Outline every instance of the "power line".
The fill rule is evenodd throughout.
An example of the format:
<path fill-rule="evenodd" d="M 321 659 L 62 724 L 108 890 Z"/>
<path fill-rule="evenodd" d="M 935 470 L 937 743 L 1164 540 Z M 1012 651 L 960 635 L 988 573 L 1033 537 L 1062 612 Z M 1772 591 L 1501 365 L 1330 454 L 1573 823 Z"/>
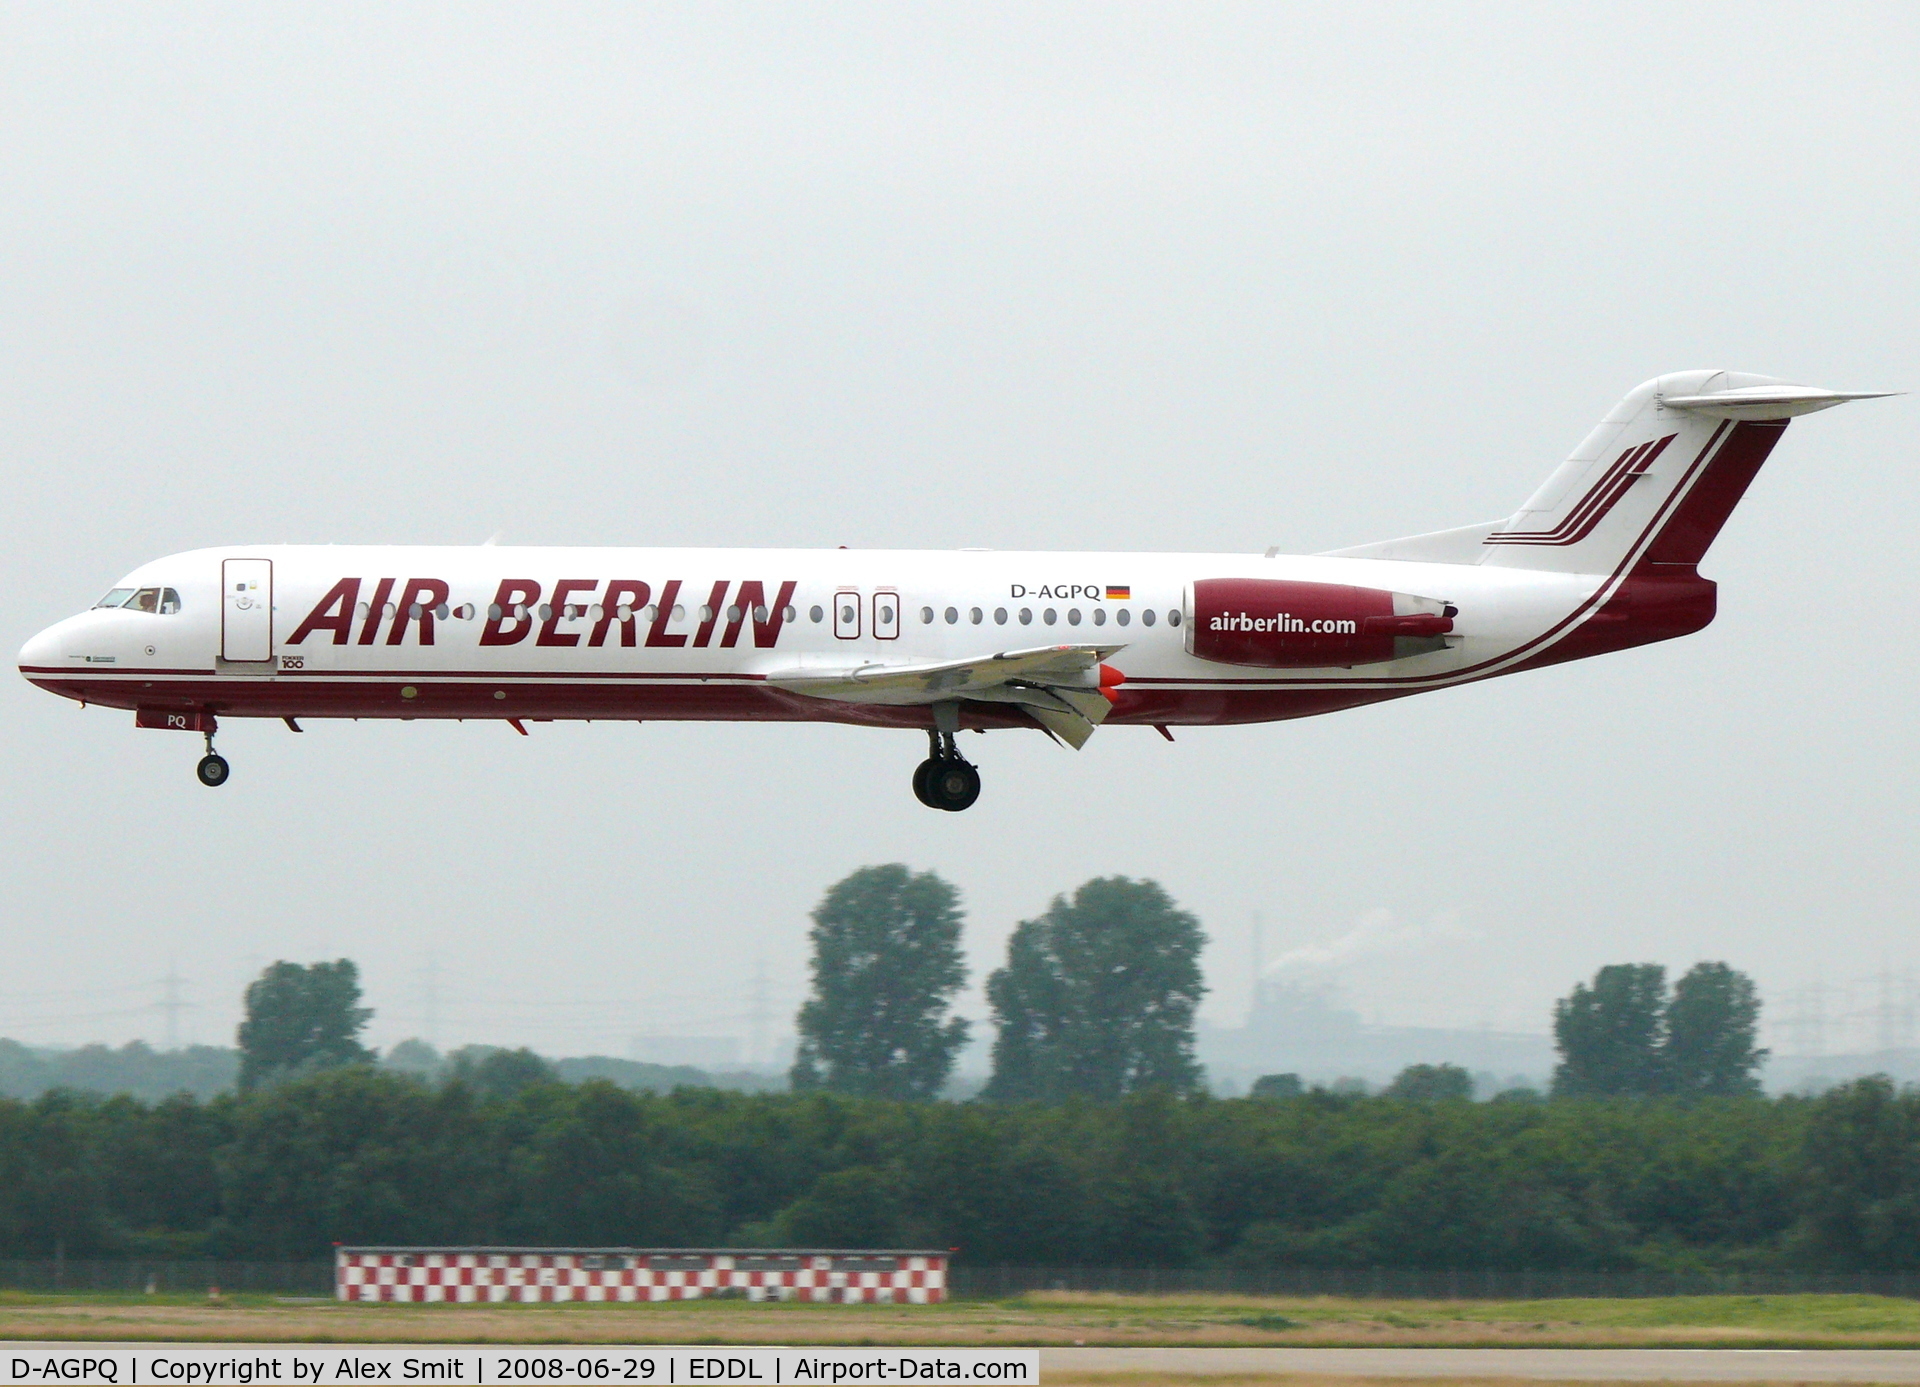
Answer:
<path fill-rule="evenodd" d="M 168 974 L 161 980 L 162 998 L 155 1006 L 165 1017 L 166 1048 L 173 1051 L 179 1048 L 178 1021 L 180 1012 L 194 1008 L 194 1004 L 183 1000 L 180 994 L 183 980 L 178 974 L 175 958 L 170 957 Z"/>

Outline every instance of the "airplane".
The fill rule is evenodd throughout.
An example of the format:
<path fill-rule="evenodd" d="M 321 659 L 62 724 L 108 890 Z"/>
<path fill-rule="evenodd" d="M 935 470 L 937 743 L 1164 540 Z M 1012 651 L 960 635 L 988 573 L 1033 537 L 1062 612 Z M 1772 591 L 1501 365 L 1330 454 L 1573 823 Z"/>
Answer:
<path fill-rule="evenodd" d="M 1896 392 L 1837 392 L 1757 375 L 1701 370 L 1659 376 L 1629 393 L 1511 517 L 1308 556 L 1051 552 L 462 547 L 240 546 L 181 552 L 134 569 L 93 606 L 36 634 L 19 653 L 20 672 L 37 687 L 76 701 L 134 711 L 136 727 L 202 733 L 201 784 L 225 785 L 231 767 L 213 748 L 220 718 L 363 718 L 500 720 L 525 736 L 528 723 L 559 719 L 821 721 L 924 731 L 930 750 L 911 778 L 921 804 L 956 813 L 978 799 L 981 775 L 959 749 L 960 732 L 1032 728 L 1078 750 L 1101 726 L 1186 727 L 1273 721 L 1326 713 L 1689 635 L 1714 619 L 1717 585 L 1697 572 L 1708 548 L 1794 416 Z"/>

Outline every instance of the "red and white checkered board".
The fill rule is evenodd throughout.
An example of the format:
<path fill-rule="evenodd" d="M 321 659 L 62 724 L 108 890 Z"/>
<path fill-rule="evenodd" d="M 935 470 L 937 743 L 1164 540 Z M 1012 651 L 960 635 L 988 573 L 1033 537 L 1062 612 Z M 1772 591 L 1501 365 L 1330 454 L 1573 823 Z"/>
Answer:
<path fill-rule="evenodd" d="M 617 1266 L 587 1267 L 585 1255 L 556 1254 L 416 1253 L 341 1253 L 336 1262 L 337 1297 L 342 1301 L 475 1302 L 660 1301 L 707 1298 L 721 1292 L 743 1293 L 747 1299 L 851 1303 L 930 1304 L 945 1300 L 945 1259 L 923 1256 L 903 1257 L 897 1270 L 831 1270 L 831 1258 L 805 1258 L 816 1264 L 786 1271 L 735 1266 L 736 1258 L 714 1255 L 705 1269 L 670 1270 Z"/>

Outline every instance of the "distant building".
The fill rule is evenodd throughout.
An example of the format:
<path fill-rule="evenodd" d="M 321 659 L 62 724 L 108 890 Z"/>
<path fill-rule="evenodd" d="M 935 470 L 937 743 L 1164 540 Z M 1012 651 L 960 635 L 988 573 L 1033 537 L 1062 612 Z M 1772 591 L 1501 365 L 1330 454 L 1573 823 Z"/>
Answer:
<path fill-rule="evenodd" d="M 672 1066 L 690 1066 L 707 1069 L 737 1069 L 741 1063 L 741 1043 L 735 1037 L 635 1036 L 629 1044 L 629 1058 L 644 1063 Z"/>
<path fill-rule="evenodd" d="M 1768 1093 L 1813 1095 L 1859 1078 L 1877 1074 L 1886 1076 L 1901 1086 L 1920 1085 L 1920 1048 L 1905 1047 L 1858 1053 L 1819 1055 L 1771 1055 L 1759 1071 L 1763 1085 Z"/>
<path fill-rule="evenodd" d="M 1542 1034 L 1411 1026 L 1370 1025 L 1339 1001 L 1335 985 L 1265 977 L 1258 982 L 1246 1024 L 1240 1028 L 1198 1027 L 1195 1048 L 1217 1093 L 1243 1094 L 1255 1079 L 1266 1074 L 1294 1072 L 1309 1084 L 1333 1085 L 1339 1079 L 1358 1079 L 1378 1088 L 1408 1065 L 1450 1063 L 1474 1072 L 1482 1088 L 1545 1087 L 1557 1059 L 1550 1036 Z"/>

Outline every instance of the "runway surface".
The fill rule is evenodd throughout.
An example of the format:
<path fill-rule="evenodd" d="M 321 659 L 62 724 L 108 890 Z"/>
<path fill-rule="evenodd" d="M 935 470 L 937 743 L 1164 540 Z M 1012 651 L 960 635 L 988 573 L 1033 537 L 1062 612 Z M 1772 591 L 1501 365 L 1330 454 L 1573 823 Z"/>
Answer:
<path fill-rule="evenodd" d="M 1624 1381 L 1920 1383 L 1920 1350 L 1577 1349 L 1207 1348 L 1088 1348 L 1043 1348 L 1042 1376 L 1122 1373 L 1185 1376 L 1276 1376 L 1299 1375 L 1426 1378 L 1438 1377 Z"/>

